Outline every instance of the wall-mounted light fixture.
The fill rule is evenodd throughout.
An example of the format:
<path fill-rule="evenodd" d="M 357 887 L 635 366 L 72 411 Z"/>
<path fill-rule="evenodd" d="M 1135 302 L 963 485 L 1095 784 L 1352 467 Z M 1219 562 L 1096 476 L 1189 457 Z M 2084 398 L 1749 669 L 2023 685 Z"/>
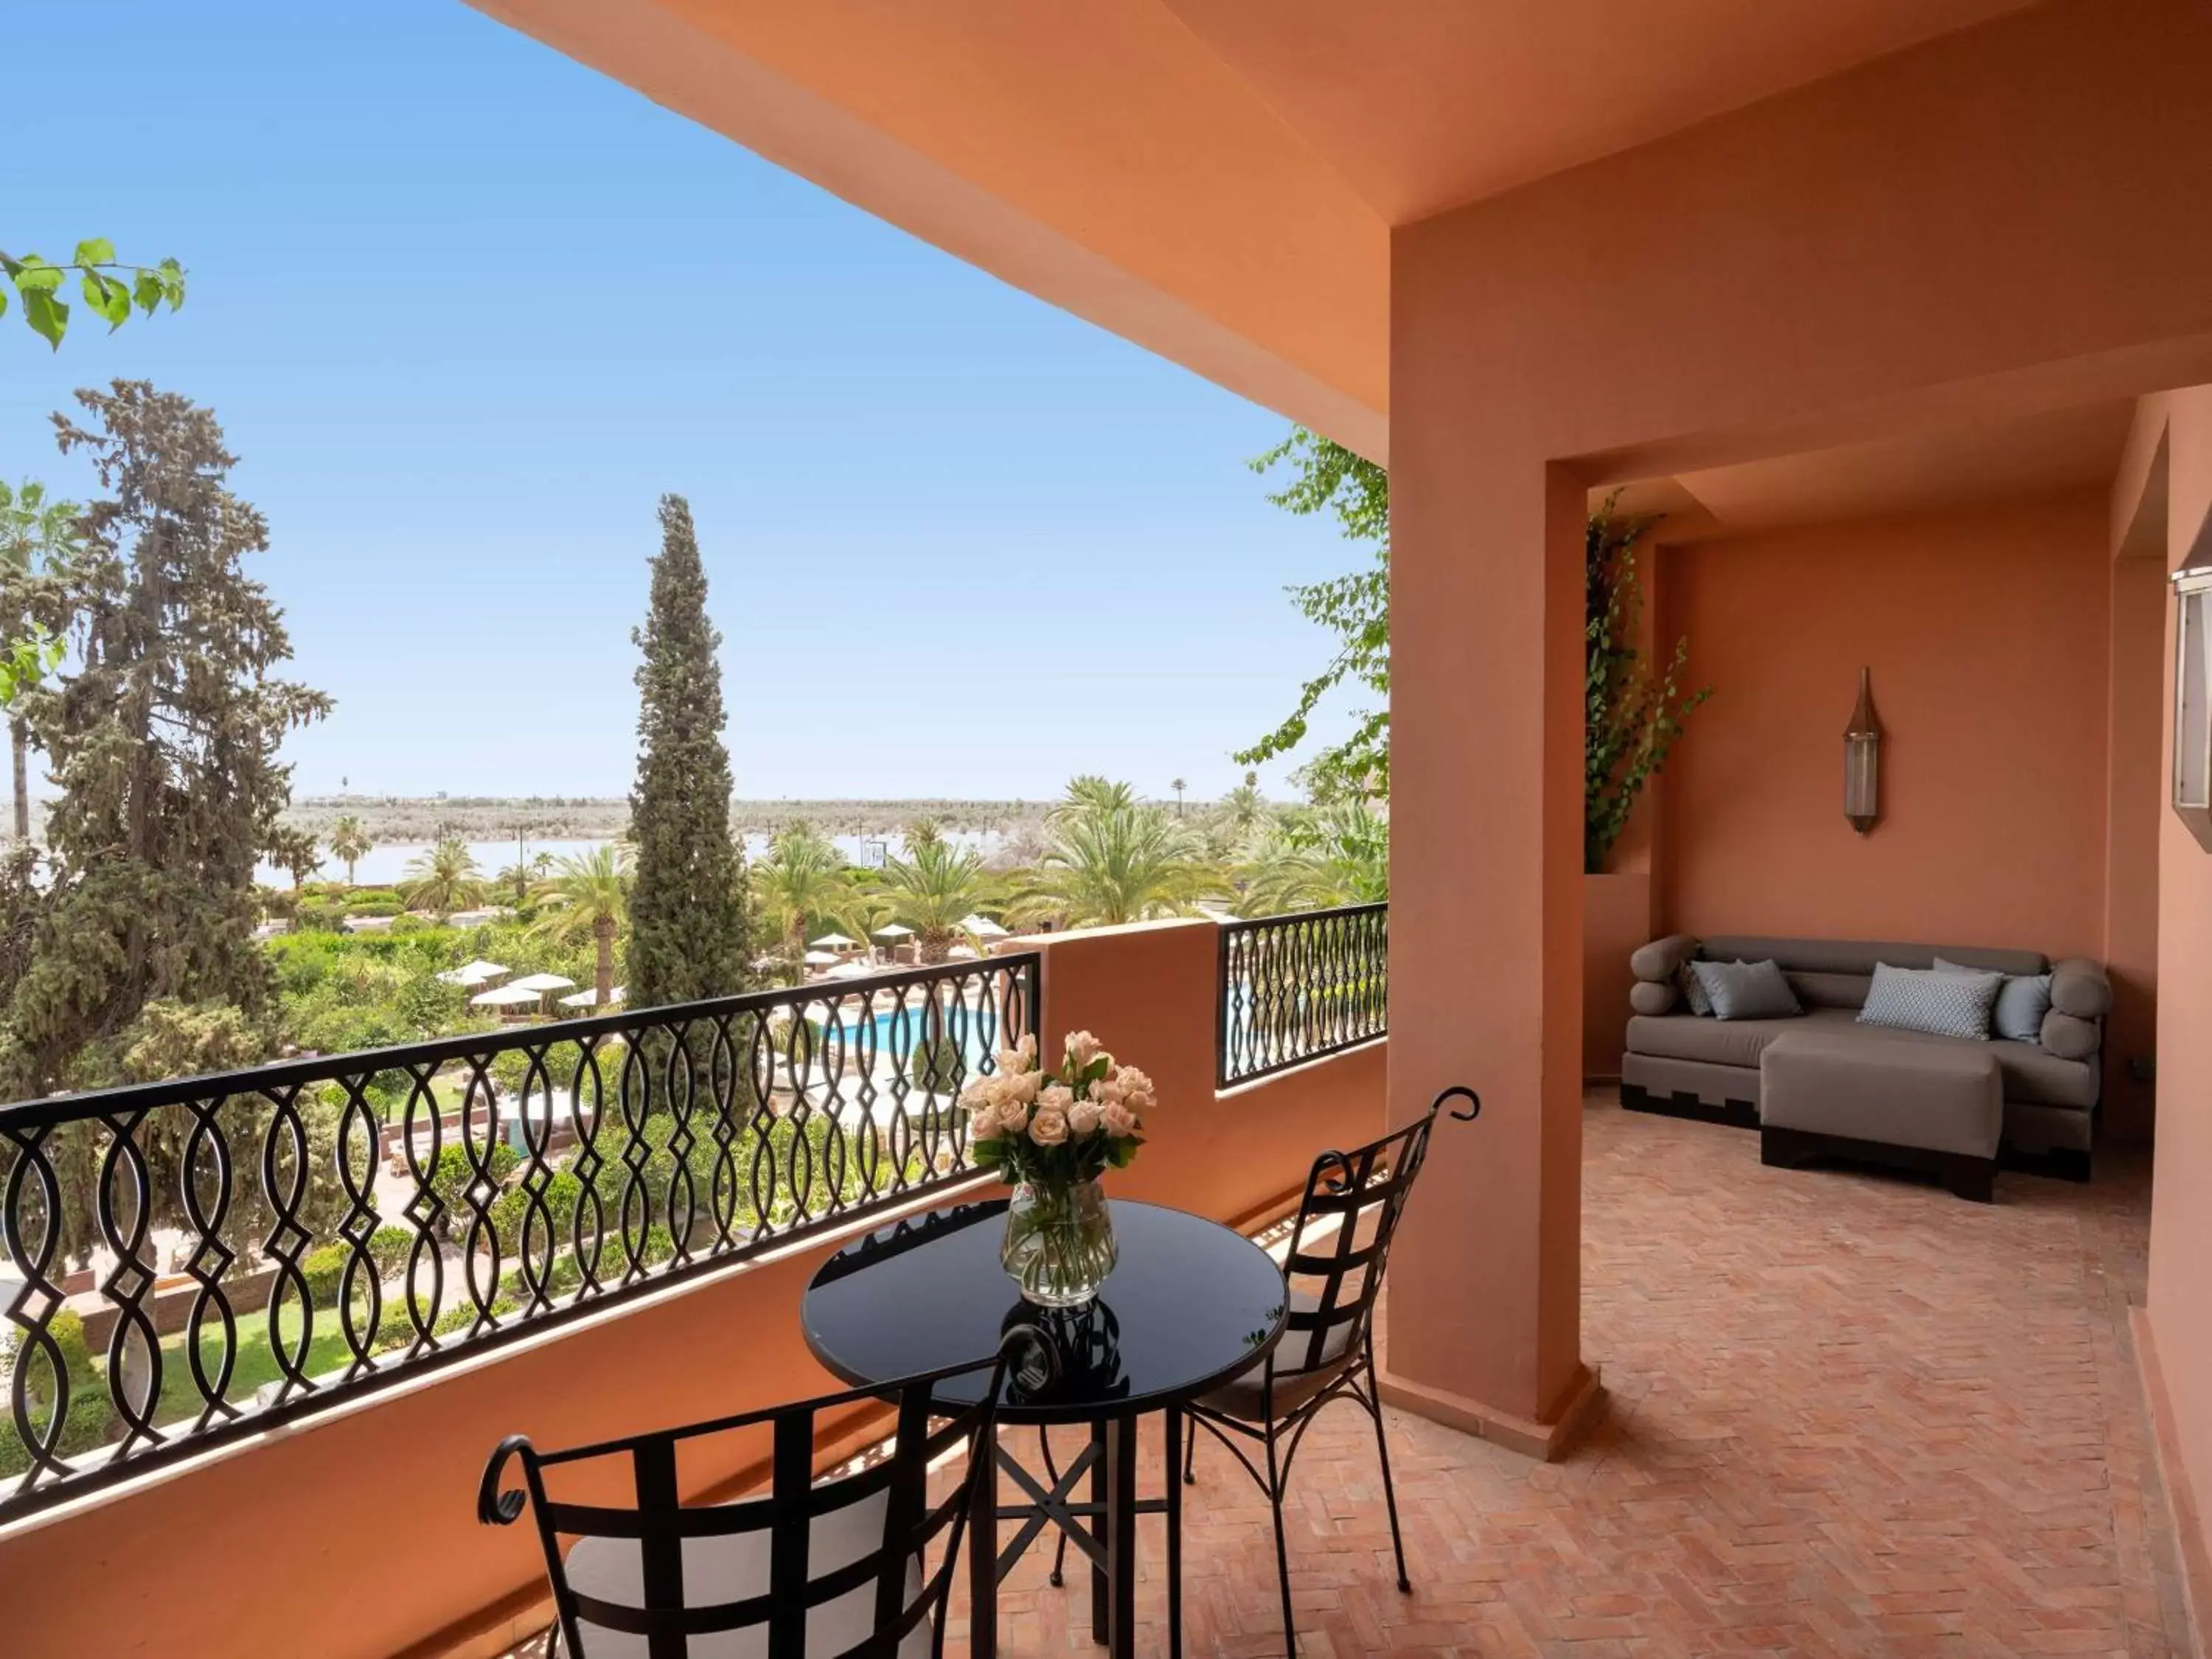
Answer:
<path fill-rule="evenodd" d="M 1875 826 L 1879 816 L 1879 759 L 1882 733 L 1871 702 L 1869 670 L 1863 667 L 1856 703 L 1844 735 L 1844 815 L 1856 833 L 1864 836 Z"/>
<path fill-rule="evenodd" d="M 2212 566 L 2198 565 L 2180 570 L 2172 579 L 2177 599 L 2174 716 L 2175 746 L 2171 798 L 2175 813 L 2204 848 L 2212 852 Z"/>

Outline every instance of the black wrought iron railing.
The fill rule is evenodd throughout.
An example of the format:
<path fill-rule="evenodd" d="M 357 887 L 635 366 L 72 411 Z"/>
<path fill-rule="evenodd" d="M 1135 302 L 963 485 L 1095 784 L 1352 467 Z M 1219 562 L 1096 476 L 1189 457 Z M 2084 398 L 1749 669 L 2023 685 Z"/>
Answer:
<path fill-rule="evenodd" d="M 1226 923 L 1219 930 L 1218 1085 L 1226 1088 L 1387 1035 L 1388 905 L 1374 903 Z"/>
<path fill-rule="evenodd" d="M 1040 957 L 1028 953 L 168 1081 L 0 1106 L 0 1352 L 9 1410 L 0 1422 L 0 1521 L 374 1388 L 959 1180 L 970 1170 L 957 1090 L 1022 1035 L 1038 1030 Z"/>

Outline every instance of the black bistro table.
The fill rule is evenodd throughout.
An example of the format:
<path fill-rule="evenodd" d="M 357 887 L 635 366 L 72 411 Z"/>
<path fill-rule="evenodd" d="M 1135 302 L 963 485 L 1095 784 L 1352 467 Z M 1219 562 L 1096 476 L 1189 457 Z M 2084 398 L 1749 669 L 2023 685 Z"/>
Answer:
<path fill-rule="evenodd" d="M 998 1262 L 1006 1201 L 1000 1199 L 906 1218 L 849 1243 L 819 1268 L 801 1304 L 805 1337 L 817 1358 L 847 1383 L 862 1388 L 991 1352 L 1008 1328 L 1027 1323 L 1051 1340 L 1060 1370 L 1051 1383 L 1034 1392 L 1012 1388 L 998 1412 L 999 1428 L 1036 1427 L 1043 1474 L 1023 1466 L 1002 1437 L 994 1448 L 999 1467 L 1030 1498 L 1026 1504 L 1000 1505 L 994 1482 L 970 1522 L 971 1655 L 988 1659 L 995 1653 L 996 1585 L 1051 1525 L 1092 1564 L 1092 1633 L 1116 1659 L 1133 1656 L 1137 1516 L 1166 1515 L 1170 1653 L 1181 1653 L 1180 1516 L 1182 1407 L 1262 1358 L 1280 1338 L 1285 1313 L 1282 1272 L 1264 1250 L 1230 1229 L 1195 1215 L 1143 1203 L 1111 1202 L 1119 1260 L 1096 1303 L 1079 1311 L 1048 1310 L 1024 1303 Z M 1157 1500 L 1139 1497 L 1137 1477 L 1137 1425 L 1152 1413 L 1163 1418 L 1164 1491 Z M 1045 1430 L 1070 1425 L 1088 1428 L 1089 1442 L 1063 1470 L 1054 1462 Z M 974 1398 L 988 1379 L 981 1372 L 942 1389 L 945 1399 Z M 999 1522 L 1019 1523 L 1002 1549 Z M 1075 1496 L 1087 1477 L 1088 1499 Z"/>

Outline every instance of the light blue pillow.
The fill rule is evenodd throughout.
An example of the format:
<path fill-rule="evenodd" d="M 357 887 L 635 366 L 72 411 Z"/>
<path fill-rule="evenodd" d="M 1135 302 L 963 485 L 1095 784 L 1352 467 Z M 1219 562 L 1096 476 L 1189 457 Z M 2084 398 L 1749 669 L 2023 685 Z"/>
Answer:
<path fill-rule="evenodd" d="M 2005 976 L 2002 973 L 1933 969 L 1914 970 L 1877 963 L 1858 1023 L 1976 1041 L 1989 1040 L 1991 1013 Z"/>
<path fill-rule="evenodd" d="M 2051 975 L 2048 972 L 2034 975 L 2005 975 L 1994 1007 L 1993 1024 L 1997 1036 L 2040 1045 L 2043 1018 L 2051 1007 Z M 1976 975 L 1988 971 L 1951 963 L 1938 957 L 1934 964 L 1936 970 Z"/>
<path fill-rule="evenodd" d="M 1803 1011 L 1778 963 L 1768 959 L 1756 963 L 1694 961 L 1688 965 L 1711 1007 L 1714 1017 L 1722 1020 L 1784 1018 L 1801 1015 Z"/>

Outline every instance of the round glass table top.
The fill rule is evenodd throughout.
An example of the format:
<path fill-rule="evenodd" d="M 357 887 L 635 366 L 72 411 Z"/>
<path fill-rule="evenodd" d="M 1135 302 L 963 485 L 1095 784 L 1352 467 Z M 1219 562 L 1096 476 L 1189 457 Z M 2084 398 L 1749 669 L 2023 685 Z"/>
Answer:
<path fill-rule="evenodd" d="M 1052 1340 L 1060 1374 L 1033 1392 L 1014 1384 L 1000 1407 L 1004 1420 L 1071 1423 L 1139 1413 L 1191 1400 L 1241 1372 L 1269 1352 L 1282 1331 L 1286 1300 L 1281 1269 L 1262 1249 L 1235 1231 L 1194 1214 L 1134 1201 L 1111 1202 L 1119 1260 L 1094 1304 L 1079 1310 L 1048 1310 L 1025 1303 L 998 1261 L 1007 1201 L 1002 1199 L 909 1217 L 852 1242 L 819 1268 L 802 1300 L 801 1321 L 810 1349 L 830 1372 L 859 1388 L 994 1354 L 1006 1330 L 1027 1323 Z M 940 1386 L 946 1401 L 974 1400 L 988 1381 L 987 1370 Z"/>

